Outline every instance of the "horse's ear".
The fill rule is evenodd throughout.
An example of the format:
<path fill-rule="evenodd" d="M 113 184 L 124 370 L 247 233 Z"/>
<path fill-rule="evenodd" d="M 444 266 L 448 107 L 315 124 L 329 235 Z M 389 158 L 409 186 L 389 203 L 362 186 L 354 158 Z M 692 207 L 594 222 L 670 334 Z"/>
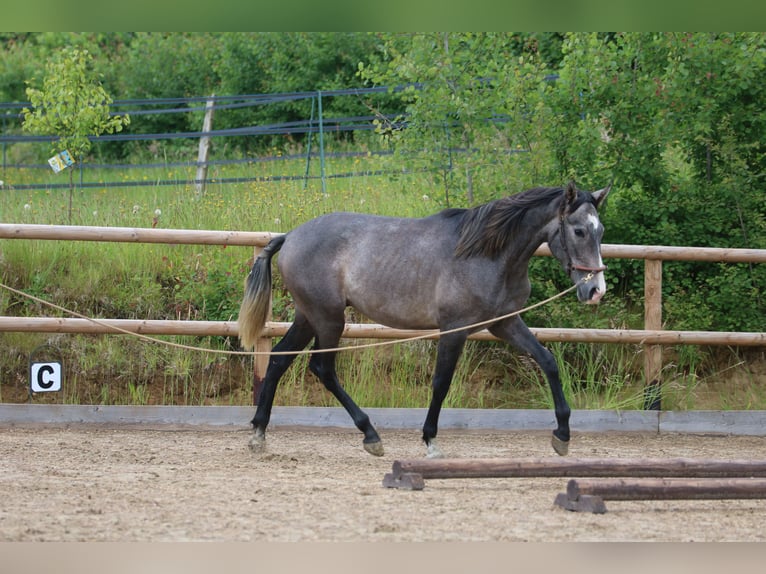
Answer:
<path fill-rule="evenodd" d="M 612 185 L 611 182 L 608 186 L 600 190 L 592 192 L 592 195 L 595 201 L 596 207 L 598 209 L 601 207 L 605 199 L 609 193 Z"/>
<path fill-rule="evenodd" d="M 577 190 L 575 182 L 573 180 L 568 183 L 565 191 L 566 197 L 566 203 L 569 205 L 573 204 L 577 197 Z"/>

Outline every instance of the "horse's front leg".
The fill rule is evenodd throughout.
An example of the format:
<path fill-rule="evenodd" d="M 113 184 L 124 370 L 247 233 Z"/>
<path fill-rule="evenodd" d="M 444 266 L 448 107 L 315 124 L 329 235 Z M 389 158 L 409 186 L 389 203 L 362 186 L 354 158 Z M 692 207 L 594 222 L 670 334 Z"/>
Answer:
<path fill-rule="evenodd" d="M 313 354 L 309 366 L 310 370 L 317 376 L 327 389 L 331 392 L 350 415 L 356 427 L 364 434 L 363 445 L 365 451 L 375 456 L 383 456 L 384 450 L 380 437 L 372 424 L 368 415 L 361 409 L 341 386 L 336 371 L 335 362 L 336 352 Z M 336 347 L 338 343 L 334 342 L 329 347 Z"/>
<path fill-rule="evenodd" d="M 423 439 L 427 448 L 427 458 L 440 458 L 442 454 L 436 445 L 435 440 L 438 430 L 438 420 L 443 402 L 449 389 L 457 363 L 466 341 L 466 333 L 461 332 L 441 337 L 438 344 L 437 359 L 432 381 L 433 394 L 423 428 Z"/>
<path fill-rule="evenodd" d="M 489 328 L 490 332 L 496 336 L 511 343 L 520 350 L 529 354 L 538 364 L 546 376 L 552 394 L 557 424 L 557 429 L 553 431 L 552 445 L 557 454 L 563 456 L 568 454 L 570 435 L 569 422 L 571 411 L 564 395 L 559 374 L 559 370 L 554 357 L 535 337 L 526 325 L 519 317 L 515 316 Z"/>

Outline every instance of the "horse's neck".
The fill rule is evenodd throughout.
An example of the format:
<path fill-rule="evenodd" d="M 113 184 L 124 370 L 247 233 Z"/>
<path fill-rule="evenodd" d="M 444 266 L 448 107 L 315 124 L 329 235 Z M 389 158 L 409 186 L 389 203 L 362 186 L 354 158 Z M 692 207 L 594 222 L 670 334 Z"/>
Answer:
<path fill-rule="evenodd" d="M 513 245 L 508 254 L 509 258 L 515 260 L 521 265 L 526 266 L 535 252 L 543 243 L 547 242 L 558 227 L 558 208 L 554 208 L 550 206 L 540 208 L 532 210 L 526 214 L 524 222 L 524 228 L 528 230 L 526 233 L 520 233 Z"/>

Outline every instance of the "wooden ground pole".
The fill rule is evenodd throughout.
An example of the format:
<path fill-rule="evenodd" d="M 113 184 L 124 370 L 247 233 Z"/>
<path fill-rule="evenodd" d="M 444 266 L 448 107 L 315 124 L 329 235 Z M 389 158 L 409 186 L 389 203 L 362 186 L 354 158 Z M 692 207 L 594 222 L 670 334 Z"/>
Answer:
<path fill-rule="evenodd" d="M 406 459 L 393 461 L 392 472 L 384 475 L 383 487 L 413 490 L 423 490 L 426 479 L 570 477 L 566 492 L 559 494 L 554 501 L 556 505 L 571 511 L 599 513 L 606 512 L 605 500 L 758 499 L 766 499 L 766 460 L 725 460 L 678 458 L 573 459 L 559 458 L 478 458 L 474 459 Z"/>
<path fill-rule="evenodd" d="M 406 459 L 394 460 L 391 473 L 384 476 L 385 487 L 409 488 L 406 484 L 400 484 L 402 475 L 417 475 L 424 479 L 557 477 L 582 478 L 604 477 L 705 478 L 766 477 L 766 460 L 723 460 L 676 458 L 663 459 L 657 458 L 596 459 L 592 458 L 551 458 L 544 458 Z"/>
<path fill-rule="evenodd" d="M 766 499 L 766 479 L 762 478 L 629 478 L 617 479 L 598 478 L 594 479 L 573 479 L 568 482 L 566 493 L 557 494 L 555 504 L 567 510 L 581 512 L 602 513 L 606 512 L 605 501 L 672 500 L 719 500 L 742 499 Z"/>

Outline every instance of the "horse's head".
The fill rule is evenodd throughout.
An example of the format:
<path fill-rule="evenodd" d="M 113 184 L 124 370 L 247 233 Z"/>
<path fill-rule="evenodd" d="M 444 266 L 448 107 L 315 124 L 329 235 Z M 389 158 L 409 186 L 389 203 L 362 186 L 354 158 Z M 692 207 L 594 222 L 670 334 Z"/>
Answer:
<path fill-rule="evenodd" d="M 567 274 L 577 286 L 577 296 L 582 303 L 597 304 L 607 290 L 603 272 L 606 268 L 602 262 L 600 245 L 604 230 L 598 215 L 598 210 L 609 192 L 611 185 L 605 188 L 591 193 L 577 190 L 574 183 L 570 182 L 565 190 L 559 211 L 557 224 L 550 233 L 548 242 L 552 253 L 562 265 Z"/>

